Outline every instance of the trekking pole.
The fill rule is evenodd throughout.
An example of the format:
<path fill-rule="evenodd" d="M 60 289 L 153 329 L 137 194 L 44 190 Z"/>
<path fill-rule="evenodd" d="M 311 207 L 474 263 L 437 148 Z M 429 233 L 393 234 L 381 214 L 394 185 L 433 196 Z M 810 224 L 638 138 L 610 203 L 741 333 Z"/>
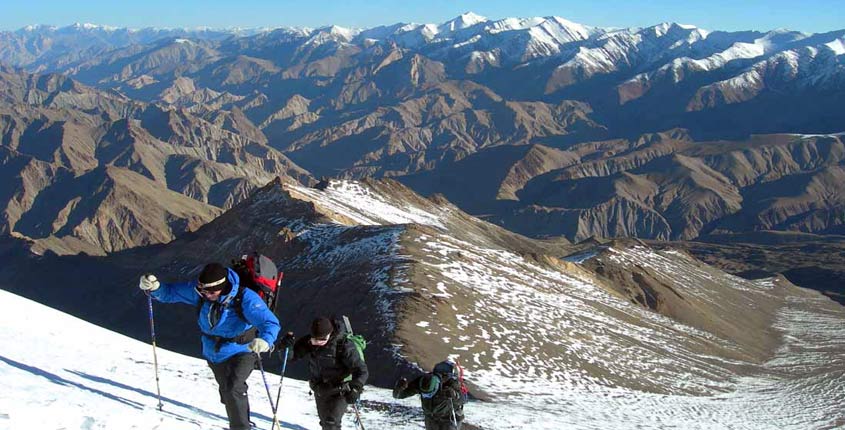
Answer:
<path fill-rule="evenodd" d="M 257 361 L 263 381 L 268 397 L 271 407 L 272 412 L 273 410 L 274 416 L 276 413 L 276 407 L 273 402 L 268 383 L 267 381 L 260 354 L 256 353 Z"/>
<path fill-rule="evenodd" d="M 273 423 L 273 427 L 270 429 L 273 430 L 277 427 L 281 430 L 281 426 L 277 418 L 277 414 L 280 407 L 280 398 L 284 377 L 286 370 L 286 366 L 288 359 L 289 352 L 290 348 L 286 346 L 283 358 L 282 363 L 280 382 L 277 393 L 276 402 L 276 409 L 274 410 Z"/>
<path fill-rule="evenodd" d="M 453 402 L 452 398 L 449 399 L 451 411 L 451 419 L 452 425 L 456 427 L 457 429 L 457 420 Z"/>
<path fill-rule="evenodd" d="M 365 430 L 365 428 L 363 424 L 358 406 L 358 402 L 351 404 L 355 415 L 355 421 L 356 427 L 360 429 L 361 430 Z"/>
<path fill-rule="evenodd" d="M 159 375 L 157 363 L 156 343 L 156 339 L 154 327 L 154 318 L 152 300 L 151 296 L 147 291 L 149 317 L 154 361 L 155 376 L 157 392 L 158 403 L 158 407 L 159 411 L 163 411 L 163 405 L 161 399 L 160 388 Z"/>

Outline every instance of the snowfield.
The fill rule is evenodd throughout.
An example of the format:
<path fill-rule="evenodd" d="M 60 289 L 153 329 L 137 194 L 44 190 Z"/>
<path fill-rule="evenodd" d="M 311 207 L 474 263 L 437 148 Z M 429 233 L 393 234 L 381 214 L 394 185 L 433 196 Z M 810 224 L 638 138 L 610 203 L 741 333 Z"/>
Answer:
<path fill-rule="evenodd" d="M 152 347 L 7 292 L 0 290 L 0 300 L 9 309 L 0 316 L 3 329 L 0 340 L 4 346 L 0 356 L 0 378 L 4 382 L 0 394 L 0 429 L 30 430 L 65 429 L 117 429 L 169 430 L 224 429 L 228 427 L 225 411 L 217 394 L 217 385 L 205 361 L 157 348 L 163 410 L 158 412 Z M 364 400 L 363 421 L 368 428 L 422 429 L 418 400 L 394 401 L 388 391 L 368 387 Z M 283 429 L 320 429 L 307 381 L 285 379 L 279 415 Z M 256 369 L 249 380 L 252 419 L 259 429 L 270 429 L 272 413 L 260 373 Z M 274 398 L 280 379 L 276 372 L 267 376 Z M 354 428 L 351 415 L 347 415 L 343 428 Z M 147 318 L 147 309 L 138 309 L 138 318 Z M 157 325 L 157 332 L 169 329 Z M 197 338 L 185 342 L 198 342 Z"/>

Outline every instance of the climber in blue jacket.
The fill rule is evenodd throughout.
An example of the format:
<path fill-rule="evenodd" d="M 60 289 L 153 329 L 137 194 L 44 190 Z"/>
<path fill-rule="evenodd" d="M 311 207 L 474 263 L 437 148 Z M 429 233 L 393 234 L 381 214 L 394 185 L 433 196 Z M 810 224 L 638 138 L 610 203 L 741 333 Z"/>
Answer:
<path fill-rule="evenodd" d="M 270 352 L 280 330 L 280 324 L 277 318 L 255 291 L 240 285 L 238 274 L 217 263 L 210 263 L 203 268 L 197 280 L 179 283 L 162 283 L 152 274 L 143 275 L 138 286 L 158 301 L 166 303 L 184 303 L 198 307 L 198 324 L 202 334 L 202 351 L 218 382 L 221 401 L 226 408 L 231 430 L 250 430 L 250 424 L 246 380 L 255 366 L 259 353 Z"/>

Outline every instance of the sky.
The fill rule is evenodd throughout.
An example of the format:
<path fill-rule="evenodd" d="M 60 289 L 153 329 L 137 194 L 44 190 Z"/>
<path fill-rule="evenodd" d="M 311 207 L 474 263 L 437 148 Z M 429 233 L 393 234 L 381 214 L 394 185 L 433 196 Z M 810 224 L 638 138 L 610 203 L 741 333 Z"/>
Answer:
<path fill-rule="evenodd" d="M 422 0 L 327 0 L 323 1 L 281 0 L 149 0 L 141 1 L 87 0 L 72 1 L 61 0 L 3 0 L 0 30 L 15 30 L 30 24 L 67 25 L 77 22 L 135 28 L 146 27 L 203 27 L 221 28 L 244 27 L 318 27 L 332 24 L 347 27 L 363 28 L 400 22 L 441 23 L 468 11 L 493 19 L 509 17 L 558 16 L 586 25 L 605 27 L 636 27 L 668 22 L 691 24 L 710 30 L 768 30 L 781 28 L 809 32 L 822 32 L 845 29 L 845 4 L 840 0 L 683 0 L 522 0 Z"/>

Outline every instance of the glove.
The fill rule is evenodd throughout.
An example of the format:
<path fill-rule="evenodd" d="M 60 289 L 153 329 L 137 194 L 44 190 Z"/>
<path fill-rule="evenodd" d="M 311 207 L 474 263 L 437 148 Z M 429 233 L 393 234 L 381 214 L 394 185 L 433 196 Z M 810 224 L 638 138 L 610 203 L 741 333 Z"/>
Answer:
<path fill-rule="evenodd" d="M 139 288 L 146 292 L 151 292 L 156 290 L 160 287 L 160 283 L 157 279 L 155 275 L 150 274 L 146 274 L 141 276 L 139 283 Z"/>
<path fill-rule="evenodd" d="M 399 399 L 403 391 L 407 388 L 409 383 L 407 379 L 402 377 L 397 380 L 392 393 L 393 397 Z"/>
<path fill-rule="evenodd" d="M 355 404 L 358 400 L 360 397 L 360 392 L 355 390 L 352 390 L 344 396 L 345 400 L 346 400 L 347 404 Z"/>
<path fill-rule="evenodd" d="M 344 397 L 348 404 L 353 404 L 357 402 L 360 397 L 361 393 L 363 387 L 354 382 L 346 382 L 341 385 L 340 392 Z"/>
<path fill-rule="evenodd" d="M 295 343 L 295 337 L 293 332 L 287 332 L 278 343 L 286 348 L 293 348 L 293 347 Z"/>
<path fill-rule="evenodd" d="M 255 353 L 262 353 L 270 351 L 270 345 L 266 341 L 261 338 L 256 338 L 252 340 L 248 346 L 248 349 Z"/>

